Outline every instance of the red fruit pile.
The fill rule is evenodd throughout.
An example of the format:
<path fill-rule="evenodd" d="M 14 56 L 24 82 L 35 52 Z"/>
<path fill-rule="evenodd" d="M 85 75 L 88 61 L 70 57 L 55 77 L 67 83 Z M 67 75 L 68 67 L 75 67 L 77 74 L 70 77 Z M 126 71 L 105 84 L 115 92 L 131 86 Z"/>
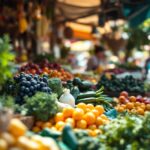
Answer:
<path fill-rule="evenodd" d="M 32 74 L 34 75 L 36 74 L 41 75 L 45 74 L 49 75 L 50 78 L 56 77 L 61 79 L 63 81 L 71 80 L 73 77 L 74 76 L 70 73 L 66 71 L 62 68 L 61 67 L 59 64 L 55 63 L 49 63 L 48 61 L 44 61 L 44 62 L 38 64 L 32 63 L 31 62 L 25 65 L 20 68 L 19 72 L 23 72 L 28 74 Z"/>
<path fill-rule="evenodd" d="M 144 115 L 146 111 L 150 111 L 150 98 L 140 96 L 134 97 L 136 96 L 129 96 L 127 92 L 123 91 L 125 92 L 121 92 L 119 98 L 117 99 L 118 105 L 116 106 L 116 110 L 119 112 L 127 111 L 130 112 L 142 115 Z"/>

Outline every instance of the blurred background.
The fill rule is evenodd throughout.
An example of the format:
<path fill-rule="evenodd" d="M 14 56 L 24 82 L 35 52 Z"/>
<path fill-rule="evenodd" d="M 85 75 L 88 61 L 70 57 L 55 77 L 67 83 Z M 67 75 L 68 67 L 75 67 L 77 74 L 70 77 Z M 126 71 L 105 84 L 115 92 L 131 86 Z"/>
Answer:
<path fill-rule="evenodd" d="M 123 67 L 144 68 L 148 65 L 150 54 L 150 1 L 148 0 L 95 0 L 18 0 L 0 0 L 0 36 L 3 37 L 3 35 L 8 34 L 10 38 L 12 46 L 12 49 L 15 53 L 15 60 L 18 64 L 32 60 L 37 60 L 46 58 L 50 60 L 58 60 L 65 65 L 73 68 L 72 72 L 84 72 L 88 67 L 88 60 L 94 55 L 95 46 L 101 46 L 105 49 L 104 52 L 106 64 L 97 66 L 93 69 L 98 69 L 100 73 L 103 69 L 114 69 L 117 65 Z"/>

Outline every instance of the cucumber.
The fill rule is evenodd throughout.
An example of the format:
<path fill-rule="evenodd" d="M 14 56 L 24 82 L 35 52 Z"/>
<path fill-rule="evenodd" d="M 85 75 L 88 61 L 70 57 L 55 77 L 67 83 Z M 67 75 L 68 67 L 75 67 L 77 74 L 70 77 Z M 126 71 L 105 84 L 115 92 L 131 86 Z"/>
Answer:
<path fill-rule="evenodd" d="M 63 130 L 62 135 L 62 141 L 72 150 L 77 150 L 78 146 L 78 141 L 75 135 L 75 134 L 72 129 L 69 125 L 66 125 Z"/>
<path fill-rule="evenodd" d="M 54 131 L 48 128 L 44 128 L 40 133 L 41 136 L 46 137 L 51 137 L 55 139 L 58 139 L 61 135 L 61 133 L 57 131 Z"/>
<path fill-rule="evenodd" d="M 99 99 L 98 99 L 94 97 L 89 97 L 87 98 L 79 99 L 75 102 L 79 103 L 83 102 L 84 103 L 94 103 L 92 102 L 96 103 L 94 102 L 99 102 Z"/>

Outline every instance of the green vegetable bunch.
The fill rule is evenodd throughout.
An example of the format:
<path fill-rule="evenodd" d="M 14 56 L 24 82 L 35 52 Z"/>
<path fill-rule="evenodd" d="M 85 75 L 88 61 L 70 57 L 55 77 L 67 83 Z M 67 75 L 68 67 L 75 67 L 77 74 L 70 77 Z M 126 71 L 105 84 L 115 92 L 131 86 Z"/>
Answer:
<path fill-rule="evenodd" d="M 6 34 L 3 38 L 4 39 L 0 38 L 0 83 L 1 85 L 4 84 L 7 79 L 12 77 L 12 73 L 14 64 L 12 63 L 14 60 L 15 59 L 15 55 L 11 52 L 11 46 L 9 42 L 10 42 L 9 38 Z"/>
<path fill-rule="evenodd" d="M 57 99 L 56 95 L 54 94 L 49 94 L 41 92 L 36 93 L 34 96 L 30 97 L 27 97 L 26 100 L 25 109 L 27 109 L 27 115 L 32 115 L 34 116 L 36 120 L 46 121 L 50 118 L 54 116 L 57 112 L 58 111 L 58 107 L 56 103 Z"/>
<path fill-rule="evenodd" d="M 101 147 L 102 149 L 111 150 L 136 150 L 138 149 L 143 150 L 147 150 L 149 149 L 150 141 L 150 113 L 149 113 L 144 117 L 134 116 L 128 115 L 124 117 L 122 117 L 122 116 L 114 120 L 109 124 L 105 126 L 102 127 L 103 132 L 104 134 L 99 137 L 101 143 Z"/>

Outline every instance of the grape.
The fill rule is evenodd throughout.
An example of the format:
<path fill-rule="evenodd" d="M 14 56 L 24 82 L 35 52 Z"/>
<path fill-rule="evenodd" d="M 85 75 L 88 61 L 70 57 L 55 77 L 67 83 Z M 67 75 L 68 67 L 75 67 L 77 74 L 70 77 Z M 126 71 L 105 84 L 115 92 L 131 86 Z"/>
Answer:
<path fill-rule="evenodd" d="M 23 104 L 24 102 L 24 97 L 27 96 L 31 97 L 32 96 L 37 92 L 40 91 L 48 93 L 51 93 L 51 89 L 48 86 L 48 77 L 47 75 L 43 75 L 43 77 L 41 77 L 38 75 L 34 75 L 22 73 L 21 74 L 14 77 L 14 81 L 16 82 L 15 86 L 19 87 L 15 89 L 19 90 L 17 92 L 16 102 L 20 104 Z"/>

